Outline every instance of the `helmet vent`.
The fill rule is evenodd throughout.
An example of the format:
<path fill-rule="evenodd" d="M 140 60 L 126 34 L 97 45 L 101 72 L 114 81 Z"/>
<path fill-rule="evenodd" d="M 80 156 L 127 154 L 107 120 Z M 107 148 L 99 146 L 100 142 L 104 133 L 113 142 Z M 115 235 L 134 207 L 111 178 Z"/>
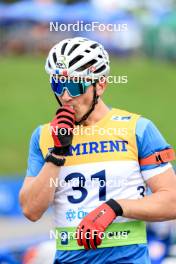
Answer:
<path fill-rule="evenodd" d="M 84 57 L 83 55 L 79 55 L 77 56 L 69 62 L 69 67 L 70 67 L 80 60 Z"/>
<path fill-rule="evenodd" d="M 48 67 L 51 68 L 51 65 L 48 59 Z"/>
<path fill-rule="evenodd" d="M 93 44 L 89 47 L 93 49 L 94 49 L 100 45 L 96 43 L 94 44 Z"/>
<path fill-rule="evenodd" d="M 95 69 L 94 74 L 100 73 L 101 72 L 106 69 L 106 66 L 104 65 L 102 66 L 96 70 Z"/>
<path fill-rule="evenodd" d="M 55 65 L 57 61 L 56 53 L 54 51 L 53 56 L 53 58 Z"/>
<path fill-rule="evenodd" d="M 102 55 L 98 55 L 99 58 L 103 58 L 103 56 Z"/>
<path fill-rule="evenodd" d="M 90 53 L 92 51 L 88 50 L 85 50 L 86 53 Z"/>
<path fill-rule="evenodd" d="M 73 45 L 73 46 L 70 50 L 67 55 L 70 55 L 79 45 L 80 47 L 80 44 L 77 44 Z"/>
<path fill-rule="evenodd" d="M 64 55 L 64 52 L 66 47 L 68 43 L 66 43 L 68 42 L 64 43 L 61 49 L 61 55 Z"/>
<path fill-rule="evenodd" d="M 82 71 L 90 67 L 96 63 L 98 61 L 94 59 L 92 60 L 89 62 L 88 62 L 77 69 L 76 71 Z"/>

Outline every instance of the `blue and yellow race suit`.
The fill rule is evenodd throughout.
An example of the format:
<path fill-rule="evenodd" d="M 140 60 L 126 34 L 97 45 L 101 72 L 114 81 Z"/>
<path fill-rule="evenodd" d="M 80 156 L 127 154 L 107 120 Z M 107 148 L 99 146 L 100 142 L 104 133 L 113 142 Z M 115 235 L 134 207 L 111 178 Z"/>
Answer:
<path fill-rule="evenodd" d="M 145 264 L 150 263 L 147 246 L 146 235 L 146 227 L 143 221 L 136 220 L 123 217 L 117 217 L 114 221 L 107 229 L 102 243 L 97 250 L 91 250 L 87 251 L 77 245 L 74 235 L 76 228 L 83 217 L 102 203 L 110 198 L 119 199 L 139 199 L 144 197 L 146 192 L 146 181 L 152 177 L 165 171 L 171 166 L 169 162 L 161 165 L 156 165 L 140 166 L 138 160 L 158 151 L 171 147 L 165 140 L 152 122 L 136 114 L 117 109 L 112 109 L 98 122 L 92 126 L 79 126 L 75 127 L 74 135 L 72 145 L 70 149 L 70 155 L 66 157 L 66 163 L 61 169 L 58 180 L 53 203 L 54 219 L 57 236 L 56 242 L 57 248 L 55 263 L 94 263 Z M 34 132 L 31 138 L 28 163 L 27 176 L 37 176 L 39 172 L 44 164 L 44 159 L 49 149 L 53 148 L 53 142 L 49 127 L 49 123 L 38 127 Z"/>

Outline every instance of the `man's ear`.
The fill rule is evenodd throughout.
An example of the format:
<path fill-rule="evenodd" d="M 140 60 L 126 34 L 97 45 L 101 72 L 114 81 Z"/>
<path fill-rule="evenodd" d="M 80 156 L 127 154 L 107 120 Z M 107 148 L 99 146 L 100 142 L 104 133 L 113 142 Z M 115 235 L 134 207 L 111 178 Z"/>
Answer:
<path fill-rule="evenodd" d="M 103 79 L 96 83 L 96 91 L 98 96 L 102 96 L 107 86 L 107 81 L 104 77 Z"/>

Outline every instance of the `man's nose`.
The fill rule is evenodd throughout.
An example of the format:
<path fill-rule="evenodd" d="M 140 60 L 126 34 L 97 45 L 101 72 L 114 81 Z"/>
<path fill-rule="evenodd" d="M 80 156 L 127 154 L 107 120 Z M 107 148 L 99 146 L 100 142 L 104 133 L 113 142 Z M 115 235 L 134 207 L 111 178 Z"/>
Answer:
<path fill-rule="evenodd" d="M 71 100 L 72 98 L 69 94 L 67 90 L 65 88 L 63 95 L 61 96 L 62 100 L 66 102 Z"/>

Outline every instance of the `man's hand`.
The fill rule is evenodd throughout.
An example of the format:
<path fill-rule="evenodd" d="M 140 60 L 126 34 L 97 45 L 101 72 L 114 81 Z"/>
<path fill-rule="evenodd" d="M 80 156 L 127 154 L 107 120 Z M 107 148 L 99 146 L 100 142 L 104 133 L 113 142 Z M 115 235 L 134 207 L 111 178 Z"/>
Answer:
<path fill-rule="evenodd" d="M 57 110 L 56 115 L 52 122 L 50 123 L 50 127 L 52 131 L 52 136 L 54 143 L 54 148 L 52 152 L 53 153 L 57 155 L 65 155 L 69 154 L 69 148 L 72 142 L 73 137 L 73 133 L 72 132 L 74 127 L 75 119 L 75 113 L 73 109 L 71 107 L 67 106 L 63 106 Z"/>
<path fill-rule="evenodd" d="M 103 233 L 106 229 L 113 221 L 117 216 L 121 216 L 123 213 L 123 211 L 120 205 L 115 200 L 111 199 L 110 200 L 104 203 L 84 217 L 84 218 L 79 225 L 76 232 L 77 238 L 77 242 L 79 246 L 84 246 L 85 249 L 96 249 L 98 245 L 100 245 L 102 241 L 102 237 Z"/>

